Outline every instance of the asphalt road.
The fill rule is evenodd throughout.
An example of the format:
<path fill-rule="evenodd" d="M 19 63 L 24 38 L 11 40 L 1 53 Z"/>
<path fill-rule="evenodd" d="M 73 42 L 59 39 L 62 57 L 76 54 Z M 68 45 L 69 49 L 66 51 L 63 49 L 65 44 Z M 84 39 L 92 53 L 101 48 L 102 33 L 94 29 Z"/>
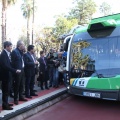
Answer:
<path fill-rule="evenodd" d="M 112 101 L 101 100 L 88 98 L 73 96 L 72 96 L 50 107 L 35 115 L 25 120 L 120 120 L 120 102 Z"/>

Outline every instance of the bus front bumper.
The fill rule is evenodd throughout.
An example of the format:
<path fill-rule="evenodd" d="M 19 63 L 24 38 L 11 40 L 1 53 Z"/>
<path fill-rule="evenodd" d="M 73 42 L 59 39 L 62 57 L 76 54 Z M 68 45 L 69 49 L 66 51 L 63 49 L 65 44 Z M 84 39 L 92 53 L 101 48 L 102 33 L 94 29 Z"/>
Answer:
<path fill-rule="evenodd" d="M 112 100 L 116 100 L 116 101 L 120 100 L 120 93 L 119 95 L 120 91 L 119 89 L 117 90 L 106 90 L 96 89 L 92 89 L 82 88 L 73 86 L 69 86 L 67 87 L 68 89 L 68 93 L 80 96 L 90 97 L 95 98 L 101 99 Z"/>

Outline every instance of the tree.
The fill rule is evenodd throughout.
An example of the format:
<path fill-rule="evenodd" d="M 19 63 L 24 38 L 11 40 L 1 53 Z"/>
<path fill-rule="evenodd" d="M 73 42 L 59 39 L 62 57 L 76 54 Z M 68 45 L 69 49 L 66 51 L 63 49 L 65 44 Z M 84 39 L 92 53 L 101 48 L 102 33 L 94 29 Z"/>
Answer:
<path fill-rule="evenodd" d="M 55 27 L 53 28 L 53 32 L 56 38 L 58 38 L 58 36 L 64 34 L 68 33 L 71 29 L 73 27 L 78 24 L 76 23 L 78 22 L 77 19 L 71 19 L 69 20 L 63 16 L 58 16 L 55 22 Z"/>
<path fill-rule="evenodd" d="M 19 40 L 22 40 L 24 43 L 26 47 L 27 45 L 27 36 L 28 35 L 24 34 L 27 30 L 25 26 L 22 27 L 22 32 L 20 36 L 19 35 Z"/>
<path fill-rule="evenodd" d="M 21 10 L 23 11 L 23 15 L 26 20 L 27 18 L 27 45 L 31 44 L 30 43 L 30 18 L 33 13 L 33 0 L 24 0 L 24 2 L 21 6 Z"/>
<path fill-rule="evenodd" d="M 66 19 L 71 19 L 75 18 L 78 19 L 78 24 L 83 25 L 81 24 L 86 24 L 90 21 L 88 20 L 91 20 L 92 16 L 96 11 L 96 3 L 92 0 L 74 0 L 74 2 L 73 2 L 75 6 L 73 6 L 75 7 L 71 9 L 69 13 L 66 17 L 68 18 Z"/>
<path fill-rule="evenodd" d="M 37 33 L 35 43 L 35 44 L 38 49 L 38 45 L 43 51 L 45 51 L 46 54 L 50 48 L 54 48 L 58 49 L 59 45 L 59 41 L 55 38 L 53 31 L 53 28 L 51 27 L 46 27 L 44 28 Z"/>
<path fill-rule="evenodd" d="M 111 13 L 111 7 L 108 3 L 104 2 L 100 5 L 99 11 L 100 9 L 100 11 L 104 16 L 112 14 Z"/>
<path fill-rule="evenodd" d="M 6 16 L 7 8 L 11 5 L 15 4 L 17 0 L 2 0 L 2 26 L 1 24 L 2 30 L 2 47 L 3 45 L 3 44 L 6 40 Z"/>

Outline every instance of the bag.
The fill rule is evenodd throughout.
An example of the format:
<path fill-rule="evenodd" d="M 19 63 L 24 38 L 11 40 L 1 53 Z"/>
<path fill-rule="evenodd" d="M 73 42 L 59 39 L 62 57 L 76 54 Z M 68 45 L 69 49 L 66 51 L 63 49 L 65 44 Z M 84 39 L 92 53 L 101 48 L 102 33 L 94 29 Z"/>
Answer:
<path fill-rule="evenodd" d="M 35 70 L 35 74 L 37 75 L 39 71 L 39 67 L 36 67 Z"/>
<path fill-rule="evenodd" d="M 38 76 L 37 79 L 37 81 L 40 81 L 40 76 Z"/>
<path fill-rule="evenodd" d="M 58 68 L 59 73 L 60 72 L 64 72 L 66 69 L 67 68 L 62 66 L 64 65 L 60 65 Z"/>
<path fill-rule="evenodd" d="M 44 75 L 39 73 L 39 75 L 37 79 L 37 81 L 39 81 L 43 80 L 44 76 Z"/>

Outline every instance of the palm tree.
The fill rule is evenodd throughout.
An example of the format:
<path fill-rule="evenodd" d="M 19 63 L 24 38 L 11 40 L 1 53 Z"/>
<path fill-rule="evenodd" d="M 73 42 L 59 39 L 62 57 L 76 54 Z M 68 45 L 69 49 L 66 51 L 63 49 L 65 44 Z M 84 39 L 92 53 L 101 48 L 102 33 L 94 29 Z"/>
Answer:
<path fill-rule="evenodd" d="M 105 2 L 103 2 L 100 6 L 99 10 L 100 10 L 101 13 L 105 16 L 111 14 L 111 8 L 109 4 Z"/>
<path fill-rule="evenodd" d="M 31 44 L 30 43 L 30 17 L 32 16 L 33 10 L 33 0 L 24 0 L 24 2 L 21 6 L 21 10 L 23 11 L 23 15 L 26 20 L 27 18 L 27 45 Z"/>
<path fill-rule="evenodd" d="M 17 0 L 2 0 L 2 26 L 1 24 L 2 30 L 2 48 L 3 46 L 3 42 L 6 41 L 6 13 L 8 6 L 15 4 Z"/>

